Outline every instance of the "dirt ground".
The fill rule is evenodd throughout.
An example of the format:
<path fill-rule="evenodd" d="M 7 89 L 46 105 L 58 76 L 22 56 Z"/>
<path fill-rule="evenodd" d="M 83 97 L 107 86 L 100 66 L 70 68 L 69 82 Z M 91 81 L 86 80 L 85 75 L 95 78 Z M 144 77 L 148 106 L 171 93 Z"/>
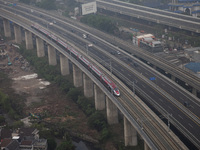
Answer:
<path fill-rule="evenodd" d="M 7 44 L 5 49 L 0 48 L 5 50 L 4 53 L 6 53 L 9 58 L 12 65 L 8 65 L 8 59 L 1 51 L 0 62 L 0 70 L 5 72 L 12 80 L 12 87 L 17 94 L 25 96 L 26 100 L 25 102 L 26 106 L 24 110 L 28 118 L 29 113 L 41 114 L 46 113 L 51 118 L 45 118 L 45 121 L 52 123 L 56 123 L 57 122 L 62 123 L 66 123 L 68 129 L 72 129 L 76 132 L 88 135 L 94 138 L 98 137 L 98 133 L 94 130 L 89 129 L 87 125 L 87 119 L 84 114 L 72 100 L 68 100 L 64 94 L 60 92 L 59 88 L 55 85 L 43 80 L 38 78 L 37 75 L 29 64 L 20 54 L 16 52 L 16 48 Z"/>

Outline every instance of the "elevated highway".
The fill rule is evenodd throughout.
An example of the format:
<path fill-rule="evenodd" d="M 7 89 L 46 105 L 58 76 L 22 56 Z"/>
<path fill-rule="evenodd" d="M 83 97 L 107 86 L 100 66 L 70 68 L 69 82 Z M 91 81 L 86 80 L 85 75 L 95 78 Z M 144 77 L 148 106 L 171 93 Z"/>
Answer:
<path fill-rule="evenodd" d="M 115 105 L 126 117 L 124 122 L 130 121 L 130 123 L 144 139 L 146 143 L 150 149 L 164 149 L 168 148 L 173 149 L 187 149 L 178 139 L 174 139 L 175 135 L 171 132 L 166 132 L 167 130 L 166 126 L 161 122 L 160 122 L 158 117 L 149 110 L 148 109 L 142 101 L 135 96 L 133 96 L 131 91 L 127 91 L 125 85 L 119 81 L 120 85 L 121 88 L 125 88 L 124 93 L 122 89 L 122 97 L 119 98 L 122 100 L 126 99 L 129 104 L 130 98 L 132 99 L 132 104 L 135 108 L 133 112 L 132 108 L 128 105 L 129 106 L 123 106 L 122 103 L 113 96 L 90 72 L 78 63 L 76 59 L 73 58 L 56 44 L 51 40 L 32 29 L 30 26 L 33 23 L 28 20 L 24 18 L 19 17 L 1 10 L 0 9 L 1 15 L 3 17 L 8 19 L 18 25 L 22 27 L 26 30 L 31 32 L 55 48 L 66 57 L 70 59 L 70 61 L 81 69 L 87 76 L 91 78 L 94 83 L 99 86 L 99 87 Z M 136 118 L 145 118 L 145 123 L 144 121 L 143 125 L 141 129 L 141 125 L 137 123 L 138 120 L 132 117 L 137 110 L 137 114 Z M 90 57 L 91 61 L 92 61 L 100 67 L 103 68 L 103 67 L 93 60 Z M 117 82 L 117 78 L 111 78 Z M 108 76 L 110 73 L 107 71 L 105 69 L 105 73 L 108 72 Z M 149 111 L 143 111 L 147 109 Z M 131 138 L 130 134 L 128 138 Z M 126 132 L 131 132 L 127 130 Z M 159 133 L 158 131 L 157 129 L 159 129 Z M 148 138 L 151 137 L 152 139 Z M 27 40 L 26 43 L 28 42 Z M 129 109 L 126 108 L 128 107 Z M 140 111 L 143 110 L 142 112 Z"/>
<path fill-rule="evenodd" d="M 113 0 L 103 1 L 105 0 L 97 1 L 97 7 L 103 11 L 110 11 L 125 15 L 127 16 L 139 18 L 162 24 L 167 25 L 171 27 L 175 27 L 194 32 L 199 33 L 200 25 L 200 19 L 189 16 L 178 14 L 173 13 L 161 10 L 151 8 L 133 4 Z M 177 78 L 178 79 L 186 85 L 190 85 L 188 86 L 192 88 L 192 93 L 197 96 L 200 92 L 200 79 L 196 76 L 192 74 L 187 71 L 180 68 L 166 61 L 161 58 L 156 56 L 149 52 L 140 50 L 137 48 L 133 48 L 132 44 L 128 43 L 124 44 L 125 42 L 121 43 L 118 39 L 113 37 L 113 40 L 105 39 L 110 41 L 109 42 L 114 44 L 122 48 L 131 54 L 132 54 L 148 62 L 153 65 L 153 67 L 160 69 L 164 72 L 164 75 L 166 73 L 171 76 L 171 78 L 174 82 Z"/>
<path fill-rule="evenodd" d="M 200 18 L 196 18 L 191 16 L 181 15 L 183 14 L 178 14 L 162 10 L 151 8 L 143 6 L 120 1 L 116 0 L 97 0 L 97 7 L 102 9 L 111 11 L 129 16 L 139 18 L 157 23 L 186 30 L 198 33 L 200 33 Z"/>
<path fill-rule="evenodd" d="M 79 35 L 83 35 L 81 33 L 79 33 Z M 59 34 L 63 33 L 62 31 Z M 142 81 L 140 81 L 140 84 Z M 46 24 L 44 24 L 46 26 Z M 81 32 L 79 31 L 79 32 Z M 29 17 L 28 17 L 29 18 Z M 48 19 L 48 18 L 47 19 Z M 51 19 L 52 20 L 52 19 Z M 50 27 L 49 27 L 50 28 Z M 76 29 L 77 30 L 77 29 Z M 55 32 L 55 31 L 54 31 Z M 84 31 L 85 32 L 85 31 Z M 138 80 L 139 80 L 139 79 Z M 138 85 L 139 86 L 139 85 Z M 144 122 L 145 122 L 145 121 Z"/>

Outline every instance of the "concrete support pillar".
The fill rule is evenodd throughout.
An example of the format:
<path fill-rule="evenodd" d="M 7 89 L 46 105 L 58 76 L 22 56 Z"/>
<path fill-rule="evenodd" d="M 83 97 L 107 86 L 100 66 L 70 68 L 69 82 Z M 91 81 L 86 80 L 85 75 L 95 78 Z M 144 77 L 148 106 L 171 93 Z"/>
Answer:
<path fill-rule="evenodd" d="M 137 136 L 137 132 L 127 119 L 124 117 L 124 132 L 125 146 L 136 146 L 138 143 Z"/>
<path fill-rule="evenodd" d="M 38 37 L 36 37 L 36 42 L 37 52 L 37 56 L 40 57 L 44 57 L 45 55 L 44 47 L 44 43 L 42 39 Z"/>
<path fill-rule="evenodd" d="M 94 85 L 94 89 L 95 101 L 95 106 L 96 110 L 101 110 L 105 109 L 105 95 L 97 85 Z"/>
<path fill-rule="evenodd" d="M 87 97 L 92 97 L 94 95 L 93 92 L 93 82 L 92 81 L 87 75 L 83 74 L 83 78 L 84 92 L 84 96 Z"/>
<path fill-rule="evenodd" d="M 11 32 L 9 20 L 5 19 L 3 19 L 4 33 L 6 38 L 7 37 L 11 37 Z"/>
<path fill-rule="evenodd" d="M 150 150 L 150 149 L 144 140 L 144 150 Z"/>
<path fill-rule="evenodd" d="M 15 24 L 14 27 L 14 28 L 15 42 L 19 44 L 21 44 L 22 40 L 21 27 Z"/>
<path fill-rule="evenodd" d="M 70 74 L 69 65 L 69 59 L 65 56 L 62 54 L 60 54 L 60 61 L 61 73 L 63 76 L 68 75 Z"/>
<path fill-rule="evenodd" d="M 26 45 L 26 49 L 33 49 L 33 45 L 32 34 L 31 32 L 26 30 L 25 33 L 25 39 Z"/>
<path fill-rule="evenodd" d="M 118 123 L 118 109 L 117 108 L 111 100 L 106 96 L 106 107 L 107 111 L 106 109 L 107 115 L 107 120 L 109 125 L 116 124 Z"/>
<path fill-rule="evenodd" d="M 73 82 L 75 87 L 81 87 L 82 85 L 82 72 L 77 66 L 73 64 Z"/>
<path fill-rule="evenodd" d="M 192 88 L 192 94 L 196 96 L 197 96 L 197 90 L 194 88 Z"/>
<path fill-rule="evenodd" d="M 171 75 L 171 79 L 175 82 L 175 76 Z"/>
<path fill-rule="evenodd" d="M 55 48 L 50 45 L 48 45 L 48 55 L 49 65 L 50 65 L 54 66 L 57 65 L 56 55 L 56 51 Z"/>

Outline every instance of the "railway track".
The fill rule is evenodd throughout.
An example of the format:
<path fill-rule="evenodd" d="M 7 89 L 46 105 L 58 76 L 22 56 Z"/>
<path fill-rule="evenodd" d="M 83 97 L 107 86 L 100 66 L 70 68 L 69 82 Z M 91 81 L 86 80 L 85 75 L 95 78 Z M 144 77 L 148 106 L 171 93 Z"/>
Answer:
<path fill-rule="evenodd" d="M 200 91 L 200 78 L 197 77 L 189 72 L 178 67 L 168 62 L 160 57 L 153 55 L 150 53 L 135 46 L 134 46 L 128 42 L 122 40 L 118 38 L 99 31 L 95 29 L 90 30 L 92 29 L 91 28 L 78 22 L 71 19 L 65 18 L 67 17 L 58 16 L 52 13 L 36 8 L 34 8 L 35 9 L 46 14 L 48 14 L 55 18 L 56 19 L 60 19 L 64 21 L 66 21 L 72 25 L 74 24 L 75 25 L 76 23 L 76 26 L 85 30 L 92 34 L 97 35 L 102 38 L 115 45 L 118 43 L 118 45 L 124 49 L 129 53 L 133 54 L 144 59 L 148 61 L 152 64 L 156 66 L 158 65 L 158 67 L 164 70 L 165 70 L 172 75 L 182 80 L 186 83 L 190 85 L 194 88 Z M 20 5 L 25 6 L 27 7 L 25 8 L 33 9 L 33 8 L 33 7 L 22 4 Z"/>
<path fill-rule="evenodd" d="M 162 146 L 161 144 L 160 147 L 163 147 L 165 145 Z M 152 130 L 148 131 L 150 132 Z M 155 127 L 155 129 L 156 129 L 156 128 Z M 149 133 L 149 134 L 150 134 L 151 133 Z M 156 140 L 155 139 L 155 141 L 156 141 Z"/>

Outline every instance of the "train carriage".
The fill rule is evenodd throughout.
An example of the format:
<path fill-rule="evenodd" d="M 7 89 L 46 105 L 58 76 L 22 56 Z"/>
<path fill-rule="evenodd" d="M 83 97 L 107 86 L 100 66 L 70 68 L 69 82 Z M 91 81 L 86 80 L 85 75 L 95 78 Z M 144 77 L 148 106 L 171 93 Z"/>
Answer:
<path fill-rule="evenodd" d="M 82 64 L 86 67 L 87 67 L 88 70 L 92 72 L 95 77 L 101 81 L 105 87 L 109 89 L 115 96 L 120 96 L 120 92 L 115 83 L 102 73 L 100 70 L 84 57 L 73 48 L 69 45 L 57 37 L 53 34 L 52 34 L 43 28 L 41 27 L 38 26 L 40 25 L 33 24 L 31 27 L 35 29 L 49 38 L 51 38 L 53 40 L 63 48 L 69 53 Z"/>

